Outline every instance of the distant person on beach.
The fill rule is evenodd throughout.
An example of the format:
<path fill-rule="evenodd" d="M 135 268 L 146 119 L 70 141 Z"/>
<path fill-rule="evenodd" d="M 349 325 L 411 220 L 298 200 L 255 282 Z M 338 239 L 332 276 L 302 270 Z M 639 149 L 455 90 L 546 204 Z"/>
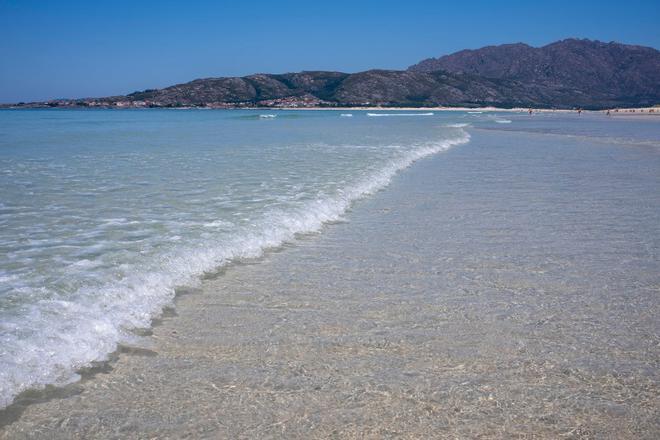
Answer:
<path fill-rule="evenodd" d="M 530 108 L 528 112 L 529 112 L 529 115 L 532 115 L 533 114 L 533 110 Z"/>

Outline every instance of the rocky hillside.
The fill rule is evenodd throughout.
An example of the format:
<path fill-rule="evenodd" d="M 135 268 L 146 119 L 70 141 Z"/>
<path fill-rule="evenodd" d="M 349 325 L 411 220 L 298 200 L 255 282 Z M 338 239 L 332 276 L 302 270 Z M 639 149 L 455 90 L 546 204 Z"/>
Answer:
<path fill-rule="evenodd" d="M 409 68 L 412 72 L 424 72 L 443 71 L 476 75 L 481 77 L 517 81 L 546 94 L 553 103 L 569 104 L 568 99 L 573 99 L 575 104 L 584 106 L 651 105 L 660 103 L 660 51 L 653 48 L 587 40 L 568 39 L 537 48 L 520 43 L 486 47 L 475 50 L 464 50 L 450 55 L 425 60 Z"/>
<path fill-rule="evenodd" d="M 212 78 L 201 79 L 161 89 L 152 89 L 119 96 L 70 100 L 58 100 L 41 103 L 29 103 L 25 106 L 76 107 L 200 107 L 223 108 L 246 107 L 301 107 L 400 106 L 424 107 L 435 106 L 475 106 L 488 105 L 507 107 L 518 106 L 544 107 L 548 105 L 544 97 L 514 81 L 491 79 L 465 74 L 452 74 L 444 72 L 424 72 L 381 70 L 372 70 L 353 74 L 337 72 L 306 72 L 282 74 L 259 74 L 242 77 Z"/>
<path fill-rule="evenodd" d="M 439 58 L 425 60 L 405 71 L 373 70 L 351 74 L 337 72 L 315 71 L 280 74 L 258 74 L 242 77 L 206 78 L 161 89 L 152 89 L 121 96 L 29 103 L 24 106 L 153 107 L 200 107 L 223 108 L 231 107 L 392 106 L 428 107 L 433 106 L 478 106 L 564 108 L 599 108 L 654 105 L 660 103 L 660 52 L 651 48 L 582 40 L 564 40 L 537 49 L 524 44 L 493 46 L 477 50 L 467 50 Z"/>

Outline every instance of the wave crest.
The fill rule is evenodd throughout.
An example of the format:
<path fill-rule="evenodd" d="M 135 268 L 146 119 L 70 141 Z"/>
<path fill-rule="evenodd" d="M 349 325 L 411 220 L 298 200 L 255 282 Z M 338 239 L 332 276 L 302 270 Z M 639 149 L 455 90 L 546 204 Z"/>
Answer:
<path fill-rule="evenodd" d="M 6 336 L 3 340 L 4 358 L 0 359 L 0 409 L 10 404 L 18 393 L 30 388 L 40 388 L 48 384 L 62 385 L 79 380 L 77 370 L 98 361 L 102 361 L 122 343 L 135 343 L 139 339 L 131 330 L 149 327 L 152 320 L 160 314 L 165 306 L 171 304 L 178 286 L 199 284 L 202 273 L 212 271 L 237 259 L 259 257 L 267 250 L 293 240 L 297 234 L 319 231 L 324 224 L 338 220 L 356 200 L 374 193 L 388 185 L 395 175 L 418 160 L 468 142 L 469 134 L 462 130 L 459 136 L 430 145 L 422 145 L 387 163 L 387 165 L 351 186 L 339 190 L 334 195 L 313 200 L 294 210 L 273 210 L 250 226 L 233 231 L 231 236 L 209 242 L 207 246 L 184 249 L 162 256 L 157 263 L 158 270 L 138 272 L 120 282 L 104 286 L 91 292 L 80 291 L 75 301 L 57 299 L 41 300 L 27 311 L 28 316 L 0 323 L 0 329 Z M 29 340 L 12 336 L 19 331 L 32 333 Z M 221 223 L 208 223 L 209 227 L 221 226 Z M 26 329 L 26 322 L 34 323 Z M 68 319 L 56 319 L 64 315 Z"/>
<path fill-rule="evenodd" d="M 432 116 L 435 114 L 432 112 L 427 112 L 425 113 L 367 113 L 368 118 L 369 117 L 387 117 L 408 116 Z"/>

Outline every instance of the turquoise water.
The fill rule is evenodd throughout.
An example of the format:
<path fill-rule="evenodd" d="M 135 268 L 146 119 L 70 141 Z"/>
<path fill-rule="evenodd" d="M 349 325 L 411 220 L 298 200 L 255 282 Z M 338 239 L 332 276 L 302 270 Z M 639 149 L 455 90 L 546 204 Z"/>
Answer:
<path fill-rule="evenodd" d="M 258 257 L 266 250 L 295 240 L 297 234 L 321 231 L 324 224 L 346 218 L 352 203 L 387 186 L 393 176 L 417 160 L 454 148 L 464 148 L 476 130 L 483 136 L 496 129 L 500 140 L 526 131 L 530 136 L 547 136 L 549 148 L 566 136 L 588 142 L 592 153 L 584 167 L 598 166 L 598 145 L 614 144 L 643 150 L 657 159 L 660 148 L 660 125 L 650 120 L 627 120 L 575 114 L 543 114 L 434 112 L 127 110 L 24 110 L 0 112 L 0 407 L 8 405 L 21 390 L 76 381 L 78 369 L 105 358 L 121 344 L 136 340 L 135 329 L 147 327 L 173 299 L 177 287 L 196 285 L 203 274 L 239 259 Z M 494 167 L 508 163 L 493 146 Z M 582 156 L 568 156 L 560 167 L 579 164 Z M 611 189 L 603 189 L 603 200 L 617 201 Z M 566 149 L 547 152 L 567 156 Z M 465 188 L 480 188 L 466 179 Z M 657 160 L 645 166 L 659 168 Z M 507 170 L 513 177 L 519 170 Z"/>
<path fill-rule="evenodd" d="M 395 173 L 416 160 L 469 141 L 464 129 L 447 127 L 432 118 L 374 118 L 361 113 L 350 119 L 335 112 L 175 111 L 36 111 L 0 111 L 0 335 L 2 346 L 0 365 L 0 406 L 6 405 L 22 390 L 47 384 L 63 384 L 77 379 L 76 370 L 94 361 L 102 360 L 120 344 L 134 340 L 133 329 L 146 327 L 172 301 L 176 287 L 198 283 L 199 276 L 236 259 L 259 256 L 264 250 L 294 239 L 296 234 L 318 231 L 325 222 L 340 220 L 352 202 L 384 187 Z"/>

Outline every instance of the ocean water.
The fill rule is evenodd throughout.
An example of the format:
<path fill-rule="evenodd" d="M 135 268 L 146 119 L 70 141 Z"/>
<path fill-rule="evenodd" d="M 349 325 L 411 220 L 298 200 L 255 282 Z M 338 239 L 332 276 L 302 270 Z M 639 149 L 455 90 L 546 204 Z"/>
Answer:
<path fill-rule="evenodd" d="M 21 391 L 77 381 L 79 368 L 107 358 L 121 344 L 142 344 L 140 332 L 172 302 L 176 289 L 202 284 L 203 294 L 181 297 L 181 317 L 155 330 L 158 357 L 121 359 L 132 367 L 99 379 L 83 398 L 99 412 L 81 411 L 75 397 L 32 408 L 13 430 L 52 437 L 52 429 L 114 429 L 125 421 L 130 429 L 187 429 L 179 414 L 196 413 L 186 422 L 195 429 L 220 414 L 231 423 L 228 438 L 264 419 L 264 435 L 281 418 L 323 413 L 323 422 L 341 427 L 379 426 L 426 437 L 454 425 L 457 438 L 484 435 L 507 424 L 551 437 L 619 432 L 614 438 L 651 438 L 657 429 L 658 304 L 660 256 L 660 123 L 650 118 L 608 118 L 603 115 L 563 113 L 360 112 L 310 111 L 37 110 L 0 112 L 0 406 L 8 406 Z M 290 242 L 285 251 L 201 281 L 203 273 Z M 302 436 L 324 424 L 312 419 L 286 424 Z M 213 382 L 241 391 L 241 398 L 219 399 Z M 62 410 L 75 422 L 62 426 Z M 263 399 L 248 411 L 242 402 Z M 322 225 L 344 219 L 349 221 L 329 228 Z M 11 419 L 10 412 L 0 415 L 0 425 Z M 360 406 L 345 405 L 347 396 Z"/>
<path fill-rule="evenodd" d="M 590 152 L 585 170 L 611 158 L 598 156 L 599 146 L 620 146 L 657 159 L 660 149 L 660 125 L 654 120 L 607 118 L 601 115 L 492 113 L 363 111 L 347 113 L 328 111 L 27 110 L 0 112 L 0 407 L 9 405 L 20 391 L 76 381 L 81 368 L 103 360 L 121 344 L 131 344 L 140 338 L 134 330 L 147 327 L 173 299 L 177 288 L 198 284 L 202 275 L 239 259 L 259 257 L 265 250 L 295 241 L 298 234 L 321 232 L 324 224 L 349 217 L 352 204 L 386 187 L 394 176 L 417 161 L 453 148 L 468 148 L 472 132 L 486 138 L 493 131 L 503 143 L 522 134 L 546 140 L 548 146 L 585 141 Z M 580 166 L 585 158 L 565 147 L 548 151 L 549 158 L 559 153 L 565 167 Z M 489 149 L 493 166 L 506 167 L 506 162 L 492 144 Z M 603 188 L 602 203 L 615 203 L 617 195 Z M 470 182 L 466 175 L 463 187 L 480 191 L 485 182 Z M 641 223 L 653 232 L 653 215 L 647 215 Z M 510 202 L 517 188 L 511 188 L 511 194 L 492 194 Z M 645 246 L 656 250 L 657 238 L 650 238 Z M 645 212 L 658 213 L 660 206 L 645 206 Z M 642 165 L 660 171 L 657 160 Z M 549 172 L 543 163 L 535 163 L 540 172 Z M 519 171 L 512 169 L 505 172 L 514 177 Z"/>
<path fill-rule="evenodd" d="M 467 142 L 470 137 L 464 129 L 447 127 L 435 117 L 371 118 L 360 112 L 349 120 L 336 112 L 178 111 L 153 110 L 117 111 L 34 110 L 0 112 L 0 407 L 8 405 L 20 391 L 50 384 L 63 384 L 77 380 L 76 369 L 104 359 L 120 344 L 135 340 L 134 329 L 147 327 L 174 298 L 176 288 L 197 283 L 201 275 L 237 259 L 257 257 L 265 250 L 295 239 L 296 234 L 319 231 L 324 223 L 340 220 L 353 202 L 386 186 L 394 174 L 421 158 Z"/>

